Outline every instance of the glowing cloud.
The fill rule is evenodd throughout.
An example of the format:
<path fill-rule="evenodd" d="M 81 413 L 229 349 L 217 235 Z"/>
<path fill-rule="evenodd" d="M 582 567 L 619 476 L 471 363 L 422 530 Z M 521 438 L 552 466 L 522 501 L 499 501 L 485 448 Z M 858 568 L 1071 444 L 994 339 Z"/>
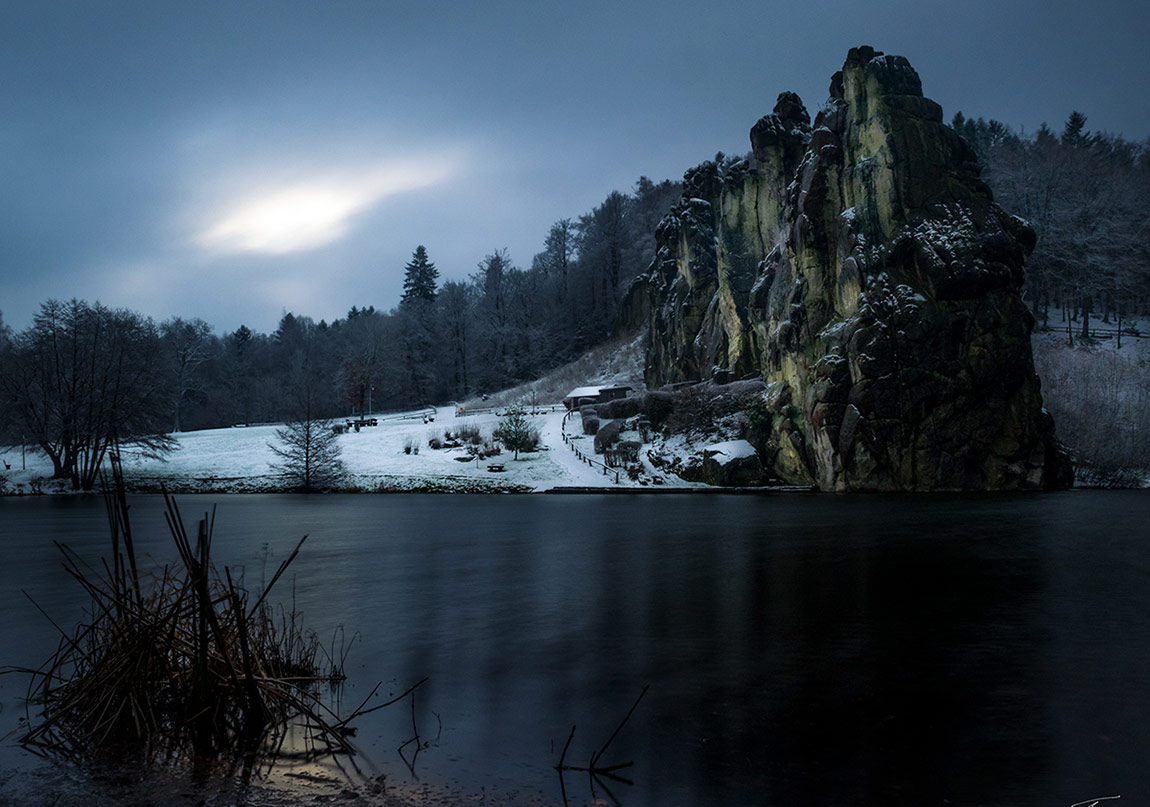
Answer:
<path fill-rule="evenodd" d="M 345 171 L 266 189 L 231 204 L 197 239 L 200 246 L 217 252 L 279 254 L 311 250 L 339 240 L 349 232 L 355 216 L 390 196 L 441 182 L 450 172 L 449 162 L 442 160 L 414 164 L 406 163 L 377 166 L 367 170 Z"/>

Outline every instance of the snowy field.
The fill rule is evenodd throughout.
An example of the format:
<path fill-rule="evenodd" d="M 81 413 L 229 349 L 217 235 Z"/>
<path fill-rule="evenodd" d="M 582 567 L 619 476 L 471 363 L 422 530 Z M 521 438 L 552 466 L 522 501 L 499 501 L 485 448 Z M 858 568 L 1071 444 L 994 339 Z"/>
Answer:
<path fill-rule="evenodd" d="M 350 489 L 369 491 L 539 492 L 566 487 L 640 487 L 639 483 L 613 470 L 605 475 L 601 464 L 587 465 L 563 439 L 563 409 L 530 417 L 541 433 L 541 450 L 514 458 L 511 452 L 480 460 L 459 461 L 468 454 L 463 448 L 434 450 L 428 440 L 463 426 L 476 426 L 488 439 L 500 420 L 494 411 L 456 418 L 454 406 L 436 409 L 435 421 L 425 423 L 421 414 L 380 416 L 379 425 L 338 436 Z M 268 445 L 276 442 L 276 426 L 267 425 L 186 432 L 178 435 L 179 448 L 162 460 L 125 457 L 125 475 L 136 489 L 158 488 L 161 481 L 173 490 L 258 492 L 281 490 L 286 483 L 272 467 L 278 461 Z M 34 484 L 42 485 L 44 492 L 62 492 L 67 483 L 43 479 L 52 475 L 51 462 L 41 454 L 27 453 L 22 471 L 20 447 L 0 448 L 0 458 L 13 467 L 5 472 L 8 492 L 31 493 Z M 697 487 L 674 476 L 660 473 L 647 465 L 646 483 L 650 484 L 657 476 L 664 486 Z M 572 443 L 591 455 L 591 437 L 576 437 Z M 568 424 L 568 432 L 578 431 L 578 418 Z M 503 465 L 504 471 L 488 470 L 490 465 Z M 406 445 L 412 445 L 412 453 L 405 453 Z"/>

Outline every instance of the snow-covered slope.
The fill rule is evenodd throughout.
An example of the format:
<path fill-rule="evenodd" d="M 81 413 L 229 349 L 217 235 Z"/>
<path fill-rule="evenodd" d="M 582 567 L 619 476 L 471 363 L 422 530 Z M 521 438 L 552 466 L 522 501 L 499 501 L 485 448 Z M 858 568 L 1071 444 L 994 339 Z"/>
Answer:
<path fill-rule="evenodd" d="M 553 405 L 531 418 L 541 433 L 542 450 L 523 454 L 516 461 L 509 451 L 487 459 L 460 461 L 468 453 L 462 448 L 436 450 L 429 447 L 429 440 L 464 426 L 476 426 L 488 438 L 500 420 L 496 410 L 457 418 L 454 407 L 438 408 L 434 421 L 424 422 L 421 412 L 382 418 L 379 425 L 338 436 L 350 489 L 373 491 L 458 491 L 462 492 L 543 491 L 564 487 L 637 487 L 624 473 L 605 472 L 602 466 L 579 459 L 563 438 L 564 409 Z M 276 441 L 276 426 L 254 426 L 187 432 L 177 435 L 180 447 L 164 461 L 134 457 L 125 458 L 125 474 L 134 488 L 147 490 L 164 482 L 170 489 L 192 491 L 271 491 L 284 488 L 284 480 L 271 466 L 277 461 L 268 444 Z M 34 482 L 48 492 L 63 491 L 63 483 L 43 480 L 51 474 L 51 465 L 43 455 L 27 454 L 27 469 L 21 469 L 20 448 L 0 448 L 0 458 L 14 466 L 7 473 L 7 492 L 31 493 Z M 692 486 L 670 475 L 661 480 L 668 485 Z M 503 471 L 489 471 L 489 465 L 503 465 Z M 591 454 L 588 437 L 583 451 Z"/>

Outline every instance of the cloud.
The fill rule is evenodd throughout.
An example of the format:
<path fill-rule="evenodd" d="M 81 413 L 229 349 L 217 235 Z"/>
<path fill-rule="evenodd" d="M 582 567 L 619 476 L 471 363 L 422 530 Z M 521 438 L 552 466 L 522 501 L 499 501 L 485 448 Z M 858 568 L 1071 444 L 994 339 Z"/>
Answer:
<path fill-rule="evenodd" d="M 300 180 L 274 184 L 224 203 L 222 212 L 213 217 L 195 240 L 201 248 L 219 254 L 251 253 L 269 255 L 281 255 L 312 250 L 343 239 L 351 231 L 356 216 L 392 196 L 440 183 L 452 173 L 456 160 L 438 155 L 435 160 L 411 159 L 329 172 Z"/>

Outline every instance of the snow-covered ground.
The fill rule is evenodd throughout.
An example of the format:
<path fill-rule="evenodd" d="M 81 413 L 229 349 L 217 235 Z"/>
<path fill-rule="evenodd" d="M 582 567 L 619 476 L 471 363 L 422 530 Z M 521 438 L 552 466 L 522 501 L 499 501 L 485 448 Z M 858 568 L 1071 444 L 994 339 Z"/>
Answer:
<path fill-rule="evenodd" d="M 429 440 L 464 426 L 476 426 L 488 439 L 500 420 L 494 411 L 456 418 L 454 407 L 440 407 L 433 422 L 425 422 L 420 413 L 381 417 L 379 425 L 338 436 L 350 488 L 371 491 L 542 491 L 566 487 L 639 487 L 624 472 L 605 471 L 598 459 L 588 466 L 563 439 L 564 409 L 559 408 L 531 417 L 541 434 L 541 451 L 521 453 L 517 461 L 509 451 L 487 459 L 459 461 L 468 454 L 464 448 L 432 450 Z M 267 491 L 281 489 L 285 483 L 272 467 L 277 461 L 268 444 L 276 442 L 276 426 L 249 426 L 178 433 L 179 448 L 162 460 L 125 457 L 125 475 L 136 488 L 158 487 L 161 482 L 176 490 L 232 491 Z M 26 469 L 21 468 L 20 447 L 0 448 L 0 459 L 13 467 L 0 473 L 7 477 L 7 492 L 29 493 L 38 484 L 47 492 L 63 491 L 65 483 L 44 479 L 52 474 L 51 462 L 41 454 L 26 453 Z M 592 457 L 591 438 L 578 436 L 578 419 L 567 425 L 573 444 Z M 671 475 L 662 474 L 647 466 L 647 484 L 656 473 L 665 486 L 696 487 Z M 487 466 L 502 464 L 504 471 L 491 471 Z M 407 445 L 413 446 L 412 454 L 404 452 Z"/>

